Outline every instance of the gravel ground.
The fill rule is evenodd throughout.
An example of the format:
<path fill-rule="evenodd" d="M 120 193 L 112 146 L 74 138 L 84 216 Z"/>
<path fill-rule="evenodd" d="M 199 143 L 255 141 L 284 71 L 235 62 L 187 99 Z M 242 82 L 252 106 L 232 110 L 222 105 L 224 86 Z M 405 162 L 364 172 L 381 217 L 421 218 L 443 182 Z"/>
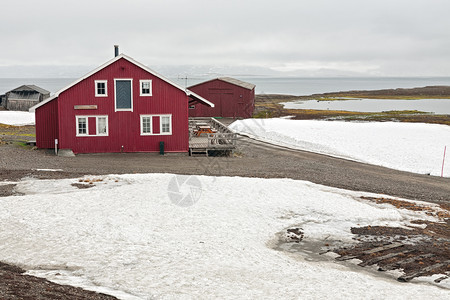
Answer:
<path fill-rule="evenodd" d="M 73 157 L 59 157 L 46 150 L 32 150 L 10 144 L 0 146 L 0 179 L 16 180 L 26 176 L 34 176 L 40 178 L 59 178 L 76 177 L 89 174 L 158 173 L 167 173 L 222 176 L 237 176 L 271 178 L 289 178 L 309 181 L 329 186 L 352 190 L 370 192 L 406 198 L 439 203 L 450 201 L 450 179 L 404 172 L 303 151 L 291 150 L 271 145 L 241 137 L 233 157 L 190 157 L 179 154 L 170 154 L 162 156 L 150 153 L 132 153 L 84 154 Z M 61 169 L 61 172 L 36 171 L 39 169 Z"/>
<path fill-rule="evenodd" d="M 102 300 L 117 299 L 117 298 L 107 295 L 81 289 L 65 285 L 59 285 L 37 277 L 26 275 L 22 275 L 25 271 L 17 267 L 5 264 L 0 262 L 0 299 L 4 300 L 11 299 L 31 299 L 35 300 L 58 299 L 83 299 Z"/>

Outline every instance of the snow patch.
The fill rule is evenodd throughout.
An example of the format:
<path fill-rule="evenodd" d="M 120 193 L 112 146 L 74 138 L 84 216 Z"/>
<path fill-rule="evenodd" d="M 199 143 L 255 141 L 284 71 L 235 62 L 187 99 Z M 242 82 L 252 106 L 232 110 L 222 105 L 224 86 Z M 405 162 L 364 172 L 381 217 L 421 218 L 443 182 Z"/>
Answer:
<path fill-rule="evenodd" d="M 0 123 L 10 125 L 20 126 L 27 125 L 34 125 L 35 123 L 35 115 L 34 113 L 19 111 L 0 111 Z"/>
<path fill-rule="evenodd" d="M 233 131 L 258 139 L 284 146 L 343 158 L 404 171 L 437 176 L 441 175 L 444 152 L 444 147 L 450 148 L 450 126 L 434 124 L 387 122 L 353 122 L 279 119 L 247 119 L 235 122 L 229 126 Z M 450 158 L 447 154 L 443 172 L 445 177 L 450 177 Z"/>

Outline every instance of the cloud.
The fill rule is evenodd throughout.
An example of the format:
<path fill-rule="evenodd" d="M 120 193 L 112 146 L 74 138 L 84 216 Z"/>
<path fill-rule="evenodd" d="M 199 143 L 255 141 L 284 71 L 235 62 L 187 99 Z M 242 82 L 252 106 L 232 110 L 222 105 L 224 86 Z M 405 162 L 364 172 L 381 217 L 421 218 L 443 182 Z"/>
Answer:
<path fill-rule="evenodd" d="M 446 0 L 366 0 L 269 1 L 263 0 L 177 0 L 153 1 L 135 0 L 59 1 L 53 0 L 31 1 L 16 0 L 2 4 L 2 17 L 0 23 L 2 44 L 7 45 L 1 48 L 0 65 L 35 65 L 56 64 L 73 65 L 97 65 L 112 57 L 114 44 L 119 44 L 123 52 L 146 64 L 153 65 L 179 65 L 188 64 L 211 65 L 244 65 L 291 69 L 305 65 L 330 66 L 350 71 L 359 70 L 387 75 L 398 73 L 413 75 L 450 75 L 450 31 L 450 19 L 446 16 L 450 8 L 450 2 Z"/>

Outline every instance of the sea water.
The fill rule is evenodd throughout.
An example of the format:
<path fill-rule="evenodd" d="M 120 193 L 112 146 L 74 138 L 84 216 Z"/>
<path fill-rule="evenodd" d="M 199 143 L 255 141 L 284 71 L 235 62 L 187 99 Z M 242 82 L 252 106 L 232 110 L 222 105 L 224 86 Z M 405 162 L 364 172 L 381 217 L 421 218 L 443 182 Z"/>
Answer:
<path fill-rule="evenodd" d="M 395 77 L 370 77 L 372 78 L 363 77 L 316 78 L 261 78 L 242 78 L 242 80 L 256 84 L 256 94 L 270 94 L 274 93 L 279 94 L 297 95 L 302 96 L 329 92 L 333 92 L 357 90 L 377 90 L 384 89 L 407 88 L 423 87 L 427 86 L 444 85 L 450 86 L 450 77 L 409 77 L 405 78 Z"/>
<path fill-rule="evenodd" d="M 235 76 L 236 78 L 256 85 L 256 94 L 263 94 L 307 95 L 319 93 L 355 90 L 372 90 L 402 88 L 409 88 L 439 85 L 445 85 L 450 86 L 450 77 L 364 77 L 340 77 L 336 78 L 276 77 L 245 77 Z M 65 87 L 76 80 L 76 78 L 0 78 L 0 95 L 8 91 L 25 84 L 33 84 L 48 90 L 53 93 Z M 186 79 L 168 78 L 183 87 L 190 86 L 213 78 L 204 77 L 205 78 Z"/>
<path fill-rule="evenodd" d="M 301 96 L 321 93 L 357 90 L 371 90 L 420 87 L 440 85 L 445 85 L 450 86 L 450 77 L 346 77 L 326 78 L 310 77 L 312 78 L 302 77 L 242 77 L 236 76 L 236 78 L 256 85 L 256 94 L 275 94 L 296 95 Z M 197 78 L 193 79 L 176 79 L 175 77 L 174 81 L 183 86 L 190 86 L 206 80 Z"/>
<path fill-rule="evenodd" d="M 402 88 L 409 88 L 440 85 L 450 85 L 450 77 L 416 77 L 402 78 L 394 77 L 353 78 L 345 77 L 335 78 L 275 77 L 241 77 L 237 76 L 236 78 L 256 85 L 256 94 L 263 94 L 308 95 L 319 93 L 332 92 L 355 90 L 372 90 Z M 362 111 L 368 112 L 375 111 L 402 110 L 415 110 L 445 114 L 450 114 L 450 100 L 416 100 L 400 101 L 402 100 L 383 101 L 364 99 L 366 100 L 337 101 L 332 103 L 326 102 L 308 101 L 295 104 L 289 104 L 291 108 L 308 109 L 320 109 Z M 0 95 L 8 91 L 25 84 L 33 84 L 54 93 L 76 81 L 76 78 L 0 78 Z M 190 86 L 213 78 L 180 79 L 176 78 L 168 78 L 182 87 Z"/>

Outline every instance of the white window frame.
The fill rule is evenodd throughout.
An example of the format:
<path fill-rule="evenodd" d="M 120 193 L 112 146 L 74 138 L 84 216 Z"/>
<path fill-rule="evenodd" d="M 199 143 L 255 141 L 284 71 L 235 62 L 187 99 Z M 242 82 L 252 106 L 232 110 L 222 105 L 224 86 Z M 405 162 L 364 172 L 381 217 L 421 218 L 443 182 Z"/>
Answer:
<path fill-rule="evenodd" d="M 140 115 L 140 134 L 143 135 L 153 135 L 153 116 L 151 115 Z M 149 133 L 144 133 L 143 119 L 145 118 L 150 118 L 150 126 L 151 132 Z"/>
<path fill-rule="evenodd" d="M 133 90 L 133 79 L 131 78 L 115 78 L 114 81 L 114 106 L 115 112 L 122 111 L 129 111 L 133 112 Z M 116 88 L 116 82 L 118 81 L 130 81 L 131 89 L 131 108 L 127 108 L 125 109 L 121 108 L 117 108 L 116 95 L 117 95 Z"/>
<path fill-rule="evenodd" d="M 165 135 L 172 135 L 172 126 L 173 128 L 172 121 L 172 115 L 170 114 L 156 114 L 152 115 L 140 115 L 140 132 L 141 136 L 146 136 Z M 143 130 L 143 118 L 145 118 L 146 117 L 150 117 L 151 131 L 150 133 L 144 133 Z M 168 132 L 162 132 L 162 117 L 169 117 L 169 127 L 170 131 Z M 159 133 L 153 133 L 153 117 L 159 117 Z"/>
<path fill-rule="evenodd" d="M 83 136 L 89 136 L 89 123 L 88 116 L 76 116 L 76 136 L 82 137 Z M 80 134 L 79 131 L 79 119 L 80 119 L 82 118 L 86 119 L 86 133 L 84 134 Z"/>
<path fill-rule="evenodd" d="M 96 120 L 96 136 L 108 136 L 109 134 L 109 127 L 108 116 L 106 115 L 102 116 L 95 116 Z M 99 133 L 99 119 L 101 118 L 105 118 L 106 120 L 105 124 L 106 126 L 106 133 Z"/>
<path fill-rule="evenodd" d="M 109 120 L 108 115 L 77 115 L 76 118 L 76 136 L 79 137 L 92 137 L 105 136 L 109 136 Z M 106 133 L 100 134 L 99 131 L 98 118 L 106 118 Z M 96 134 L 92 135 L 89 134 L 89 118 L 95 118 L 96 122 Z M 79 134 L 79 121 L 77 121 L 81 118 L 85 118 L 86 120 L 86 134 Z"/>
<path fill-rule="evenodd" d="M 140 96 L 152 96 L 152 80 L 140 80 L 139 82 Z M 149 92 L 148 94 L 144 94 L 143 91 L 142 84 L 144 83 L 149 83 L 150 85 Z"/>
<path fill-rule="evenodd" d="M 160 131 L 159 135 L 172 135 L 172 115 L 168 114 L 164 115 L 159 115 L 160 119 Z M 162 130 L 163 126 L 162 119 L 164 117 L 168 117 L 169 119 L 169 132 L 163 132 Z"/>
<path fill-rule="evenodd" d="M 107 97 L 108 95 L 107 80 L 95 80 L 95 97 Z M 105 85 L 105 94 L 98 94 L 98 83 L 104 83 Z"/>

